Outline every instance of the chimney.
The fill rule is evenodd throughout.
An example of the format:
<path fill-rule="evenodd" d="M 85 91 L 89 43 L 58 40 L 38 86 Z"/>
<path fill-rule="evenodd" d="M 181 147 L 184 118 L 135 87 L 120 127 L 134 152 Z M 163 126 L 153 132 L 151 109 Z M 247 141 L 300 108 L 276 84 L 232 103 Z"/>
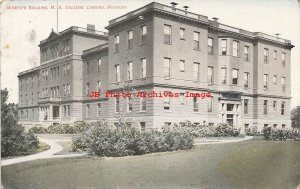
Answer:
<path fill-rule="evenodd" d="M 95 33 L 95 25 L 89 24 L 87 24 L 87 32 L 94 33 Z"/>
<path fill-rule="evenodd" d="M 214 22 L 218 22 L 219 18 L 215 17 L 212 18 Z"/>
<path fill-rule="evenodd" d="M 274 34 L 276 35 L 276 40 L 278 40 L 280 35 L 279 33 Z"/>
<path fill-rule="evenodd" d="M 172 5 L 172 10 L 175 11 L 176 10 L 175 6 L 179 3 L 173 2 L 169 3 Z"/>
<path fill-rule="evenodd" d="M 186 16 L 187 14 L 187 9 L 190 7 L 187 6 L 182 7 L 184 8 L 185 12 Z"/>

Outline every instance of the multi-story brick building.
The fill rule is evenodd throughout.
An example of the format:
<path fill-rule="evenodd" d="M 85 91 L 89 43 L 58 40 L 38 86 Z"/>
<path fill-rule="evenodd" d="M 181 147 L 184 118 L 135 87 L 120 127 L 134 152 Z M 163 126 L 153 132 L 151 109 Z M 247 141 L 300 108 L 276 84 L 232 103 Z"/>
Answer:
<path fill-rule="evenodd" d="M 34 124 L 51 123 L 55 121 L 68 122 L 78 120 L 93 120 L 106 119 L 116 123 L 118 114 L 129 119 L 143 130 L 159 127 L 166 124 L 188 120 L 199 123 L 212 123 L 227 122 L 237 127 L 254 127 L 261 129 L 266 126 L 279 127 L 290 127 L 290 95 L 291 91 L 290 76 L 291 65 L 290 54 L 293 47 L 290 41 L 258 32 L 251 32 L 219 23 L 216 19 L 210 20 L 205 16 L 157 3 L 151 3 L 143 7 L 110 21 L 107 27 L 108 33 L 99 33 L 90 26 L 86 30 L 76 27 L 72 27 L 62 32 L 57 33 L 52 31 L 49 37 L 40 43 L 41 55 L 41 65 L 33 69 L 19 73 L 20 93 L 20 123 L 27 124 Z M 180 94 L 178 98 L 105 98 L 105 91 L 124 92 L 171 92 Z M 209 92 L 212 97 L 208 98 L 185 97 L 186 92 L 194 93 Z M 100 98 L 88 97 L 91 91 L 100 91 Z"/>

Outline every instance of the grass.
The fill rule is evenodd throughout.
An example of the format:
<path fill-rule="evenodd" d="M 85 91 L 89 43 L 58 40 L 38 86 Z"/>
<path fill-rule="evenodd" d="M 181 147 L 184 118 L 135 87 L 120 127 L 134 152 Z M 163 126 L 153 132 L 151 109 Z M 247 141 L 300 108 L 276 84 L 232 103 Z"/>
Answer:
<path fill-rule="evenodd" d="M 18 157 L 26 156 L 36 154 L 44 151 L 49 149 L 50 147 L 50 146 L 43 142 L 39 141 L 39 143 L 37 147 L 38 148 L 34 148 L 26 152 L 22 152 L 22 154 L 18 156 L 13 156 L 1 157 L 1 159 L 10 159 Z"/>
<path fill-rule="evenodd" d="M 263 189 L 295 189 L 300 182 L 300 142 L 294 141 L 275 142 L 260 140 L 253 140 L 236 143 L 205 145 L 197 146 L 190 150 L 173 152 L 160 153 L 138 156 L 115 158 L 88 157 L 61 159 L 46 159 L 6 166 L 2 167 L 2 182 L 5 188 L 11 188 L 15 189 L 22 188 L 64 189 L 73 188 L 79 189 L 90 188 L 99 188 L 103 189 L 118 188 L 164 188 L 168 189 L 185 188 L 201 188 L 216 189 L 220 188 Z"/>

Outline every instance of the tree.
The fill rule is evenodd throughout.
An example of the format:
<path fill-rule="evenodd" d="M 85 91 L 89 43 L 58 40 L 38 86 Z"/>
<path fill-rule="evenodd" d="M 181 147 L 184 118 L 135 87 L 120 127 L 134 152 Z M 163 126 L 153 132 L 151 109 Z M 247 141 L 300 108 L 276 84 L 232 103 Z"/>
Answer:
<path fill-rule="evenodd" d="M 25 132 L 25 128 L 17 123 L 18 119 L 17 120 L 18 115 L 17 110 L 17 105 L 13 103 L 7 103 L 8 97 L 8 92 L 6 88 L 3 90 L 1 90 L 1 156 L 19 155 L 32 149 L 37 147 L 38 143 L 38 139 L 31 133 Z"/>
<path fill-rule="evenodd" d="M 300 128 L 300 106 L 298 106 L 294 108 L 291 112 L 292 127 Z"/>

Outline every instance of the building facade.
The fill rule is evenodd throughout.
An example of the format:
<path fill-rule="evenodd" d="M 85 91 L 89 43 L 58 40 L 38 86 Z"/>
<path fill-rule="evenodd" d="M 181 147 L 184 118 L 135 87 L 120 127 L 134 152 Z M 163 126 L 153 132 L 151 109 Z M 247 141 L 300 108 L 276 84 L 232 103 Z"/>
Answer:
<path fill-rule="evenodd" d="M 49 37 L 40 43 L 41 65 L 35 68 L 19 73 L 20 92 L 19 109 L 19 122 L 25 125 L 43 125 L 55 122 L 72 122 L 78 120 L 92 121 L 106 119 L 113 123 L 120 117 L 128 118 L 132 124 L 144 130 L 159 128 L 163 125 L 187 120 L 201 124 L 214 124 L 222 122 L 226 122 L 240 128 L 256 128 L 260 130 L 264 127 L 286 128 L 291 126 L 290 116 L 291 82 L 291 50 L 293 46 L 288 40 L 258 32 L 251 32 L 219 23 L 216 19 L 212 21 L 206 17 L 173 7 L 157 3 L 152 3 L 110 21 L 107 27 L 108 33 L 96 31 L 94 27 L 90 25 L 86 29 L 73 27 L 58 33 L 52 31 Z M 178 93 L 177 97 L 142 98 L 138 97 L 105 97 L 107 91 L 117 93 L 122 91 L 134 94 L 141 92 L 165 92 Z M 209 93 L 211 97 L 203 98 L 187 97 L 185 93 Z M 100 97 L 91 96 L 95 91 L 100 91 Z"/>

